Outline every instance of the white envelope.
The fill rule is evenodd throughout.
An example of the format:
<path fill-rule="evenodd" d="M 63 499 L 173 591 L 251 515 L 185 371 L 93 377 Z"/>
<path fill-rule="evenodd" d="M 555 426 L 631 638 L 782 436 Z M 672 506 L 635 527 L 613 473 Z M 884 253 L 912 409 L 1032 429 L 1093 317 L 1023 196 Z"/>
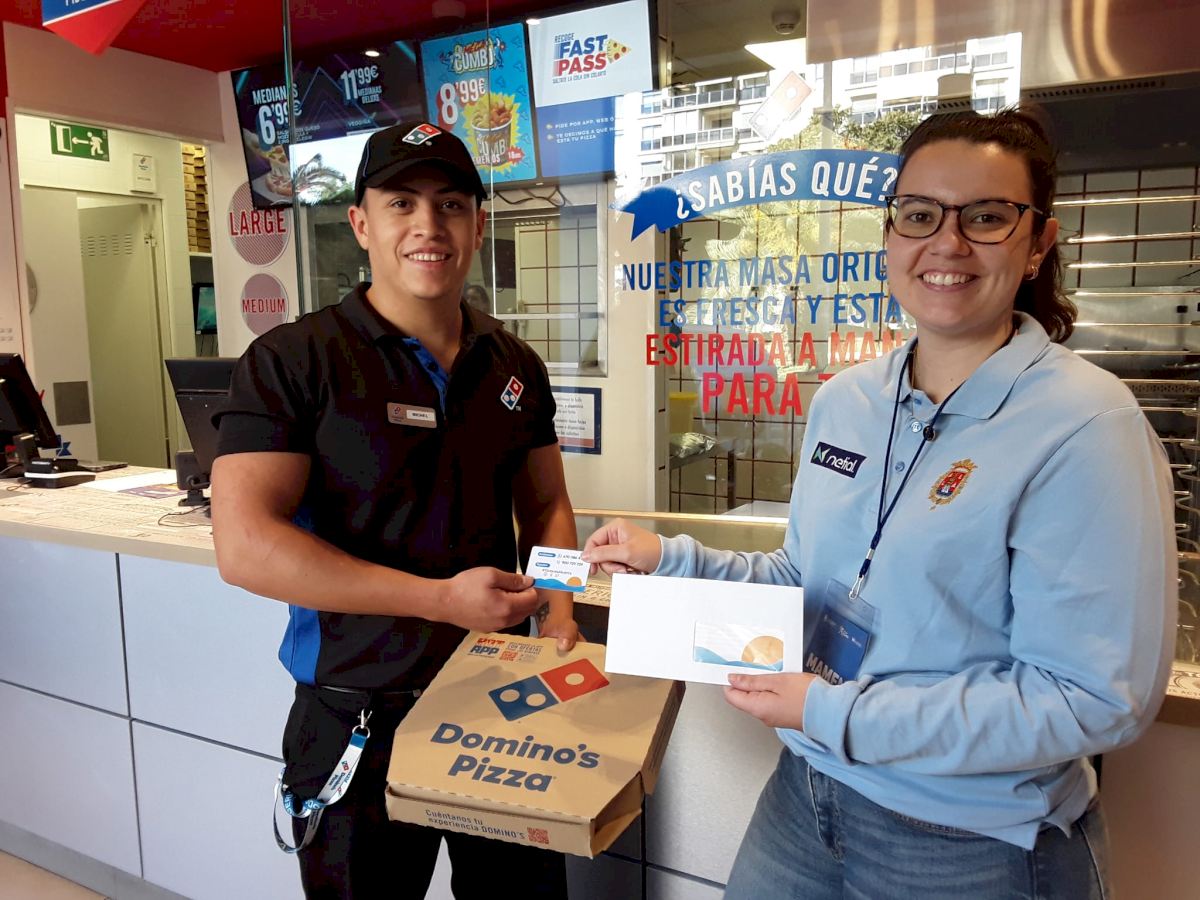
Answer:
<path fill-rule="evenodd" d="M 803 593 L 802 588 L 701 579 L 617 574 L 612 577 L 606 660 L 607 672 L 726 685 L 730 674 L 762 674 L 774 671 L 801 672 L 803 661 Z"/>

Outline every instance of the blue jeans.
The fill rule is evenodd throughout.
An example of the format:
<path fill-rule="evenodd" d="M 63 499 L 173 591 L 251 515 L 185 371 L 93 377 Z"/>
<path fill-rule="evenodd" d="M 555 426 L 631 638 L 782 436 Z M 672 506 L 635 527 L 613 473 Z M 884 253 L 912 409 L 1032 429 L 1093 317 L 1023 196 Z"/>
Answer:
<path fill-rule="evenodd" d="M 1110 895 L 1106 873 L 1107 835 L 1099 804 L 1095 802 L 1073 827 L 1070 838 L 1054 827 L 1041 832 L 1032 852 L 995 839 L 902 816 L 873 803 L 851 789 L 811 768 L 805 760 L 784 748 L 775 771 L 763 791 L 736 858 L 726 893 L 726 900 L 844 900 L 1023 900 L 1101 900 Z"/>

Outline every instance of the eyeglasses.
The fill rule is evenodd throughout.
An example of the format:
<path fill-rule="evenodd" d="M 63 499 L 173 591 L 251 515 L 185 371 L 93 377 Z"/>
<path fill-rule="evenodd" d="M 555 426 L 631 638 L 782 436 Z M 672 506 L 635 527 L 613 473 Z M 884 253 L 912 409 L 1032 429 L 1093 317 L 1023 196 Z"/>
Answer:
<path fill-rule="evenodd" d="M 909 195 L 893 195 L 886 198 L 889 226 L 903 237 L 918 239 L 929 237 L 938 232 L 947 211 L 956 210 L 959 233 L 967 240 L 979 244 L 997 244 L 1006 241 L 1015 231 L 1024 213 L 1029 210 L 1043 217 L 1049 215 L 1031 205 L 1001 200 L 986 199 L 963 205 L 944 204 L 931 198 Z"/>

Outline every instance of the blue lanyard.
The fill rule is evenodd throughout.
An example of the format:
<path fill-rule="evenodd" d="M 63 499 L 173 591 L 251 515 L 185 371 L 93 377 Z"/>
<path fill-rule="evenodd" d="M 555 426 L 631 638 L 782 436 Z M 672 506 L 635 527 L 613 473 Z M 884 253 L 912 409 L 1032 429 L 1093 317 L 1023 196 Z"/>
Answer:
<path fill-rule="evenodd" d="M 935 425 L 944 407 L 965 382 L 960 383 L 937 407 L 932 417 L 922 430 L 922 439 L 909 463 L 905 474 L 890 504 L 885 507 L 888 475 L 890 470 L 893 444 L 903 382 L 913 357 L 915 346 L 906 355 L 898 380 L 888 441 L 885 456 L 879 508 L 877 515 L 877 526 L 856 579 L 849 593 L 849 600 L 858 600 L 884 528 L 913 472 L 919 457 L 927 443 L 935 439 L 936 435 Z"/>

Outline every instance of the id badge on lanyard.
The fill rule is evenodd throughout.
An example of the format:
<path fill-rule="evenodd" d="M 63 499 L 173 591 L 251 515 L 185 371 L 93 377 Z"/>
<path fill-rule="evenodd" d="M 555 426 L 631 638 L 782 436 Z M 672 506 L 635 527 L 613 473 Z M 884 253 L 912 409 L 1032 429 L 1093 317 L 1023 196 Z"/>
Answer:
<path fill-rule="evenodd" d="M 298 802 L 283 780 L 285 770 L 281 770 L 276 783 L 276 811 L 280 804 L 292 819 L 307 819 L 304 836 L 295 846 L 289 845 L 280 833 L 277 813 L 273 815 L 274 834 L 278 846 L 286 853 L 293 854 L 305 848 L 313 839 L 325 808 L 335 803 L 343 797 L 350 785 L 370 732 L 367 723 L 371 713 L 365 709 L 360 714 L 360 723 L 353 728 L 346 748 L 317 797 Z"/>
<path fill-rule="evenodd" d="M 835 579 L 829 580 L 805 657 L 804 669 L 835 685 L 857 679 L 876 626 L 877 610 L 859 594 L 853 597 L 850 589 Z"/>

